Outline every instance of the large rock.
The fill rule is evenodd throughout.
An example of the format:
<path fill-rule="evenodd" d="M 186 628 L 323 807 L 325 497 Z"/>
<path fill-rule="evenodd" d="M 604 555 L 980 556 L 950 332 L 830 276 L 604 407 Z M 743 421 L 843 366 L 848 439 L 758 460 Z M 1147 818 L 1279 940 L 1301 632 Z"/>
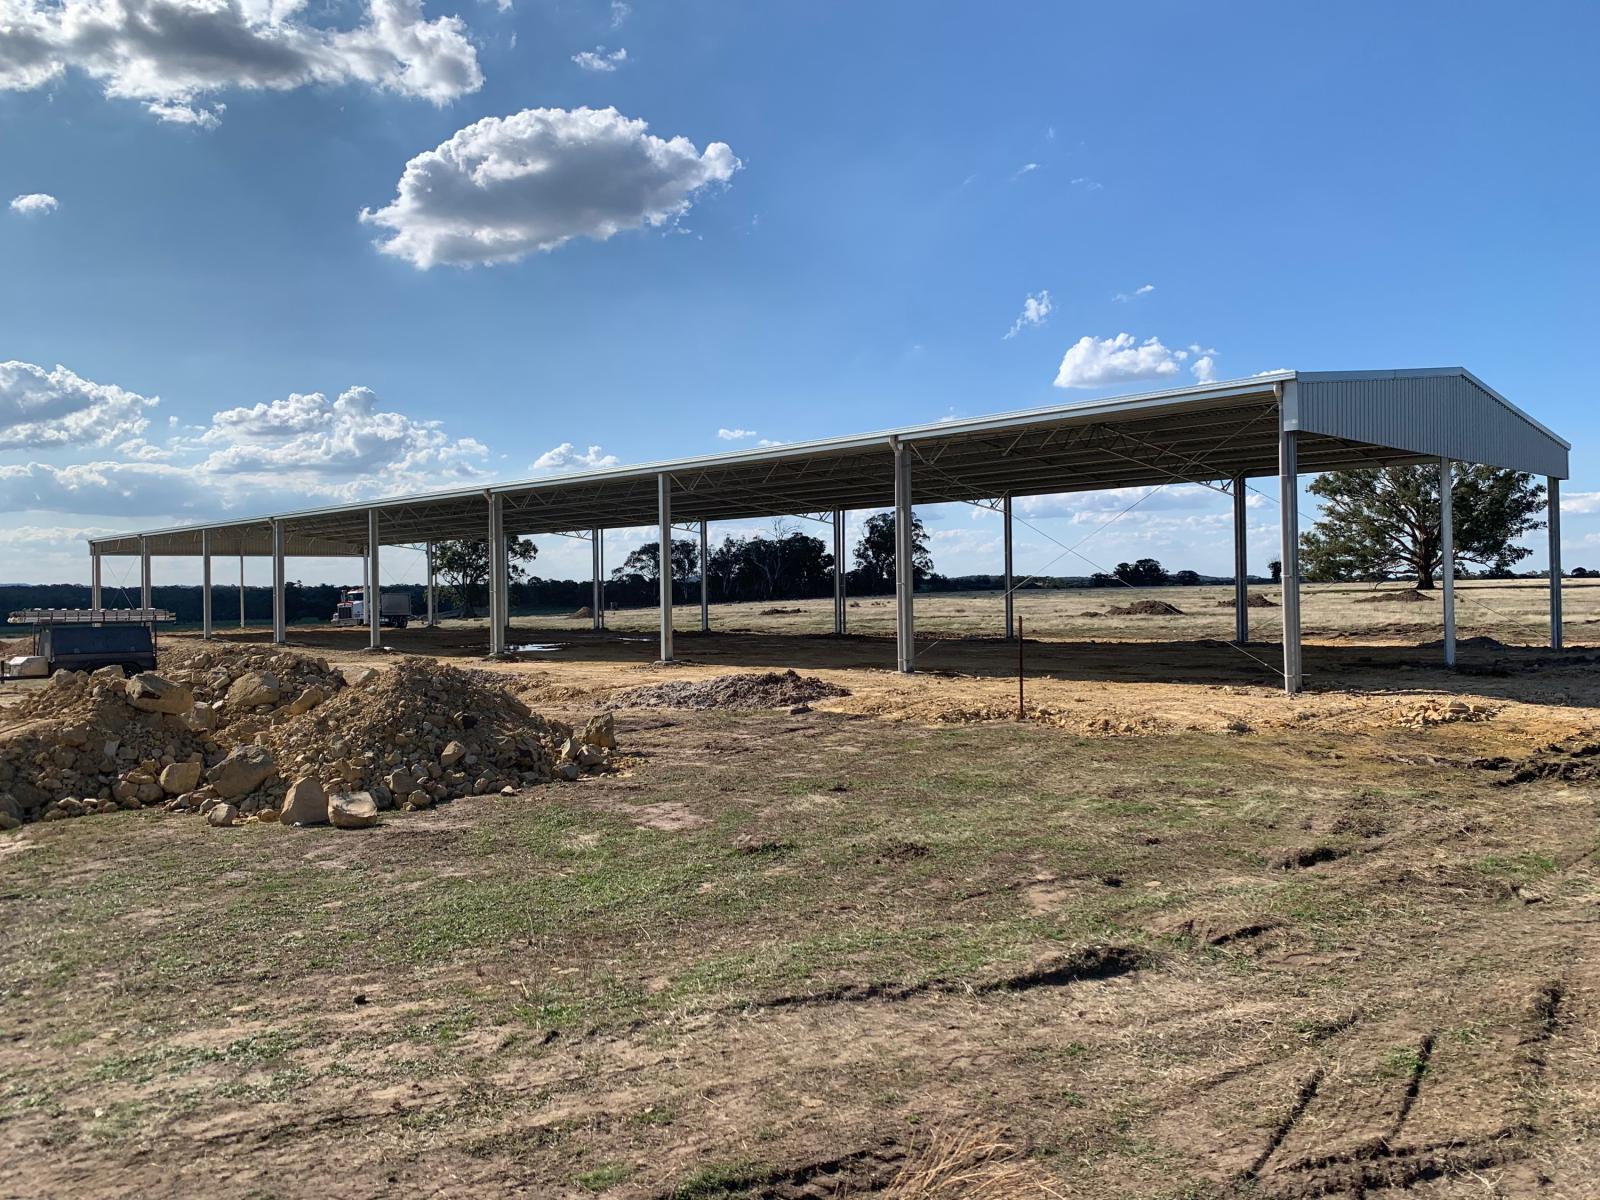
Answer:
<path fill-rule="evenodd" d="M 252 671 L 239 676 L 229 688 L 226 694 L 226 703 L 230 709 L 241 709 L 276 704 L 281 697 L 281 686 L 276 675 L 266 671 Z"/>
<path fill-rule="evenodd" d="M 378 823 L 378 804 L 368 792 L 350 793 L 337 793 L 328 797 L 327 808 L 327 817 L 334 826 L 341 829 L 355 829 L 371 827 Z"/>
<path fill-rule="evenodd" d="M 224 827 L 234 825 L 238 819 L 238 811 L 234 805 L 227 803 L 219 803 L 210 808 L 206 814 L 206 822 L 213 826 Z"/>
<path fill-rule="evenodd" d="M 196 762 L 177 762 L 169 765 L 162 770 L 159 776 L 159 786 L 166 795 L 175 796 L 194 790 L 198 786 L 203 769 L 203 764 Z"/>
<path fill-rule="evenodd" d="M 590 718 L 580 736 L 581 742 L 586 745 L 599 747 L 603 749 L 614 749 L 617 745 L 614 727 L 614 717 L 612 713 L 607 712 Z"/>
<path fill-rule="evenodd" d="M 467 755 L 467 749 L 459 740 L 451 740 L 444 747 L 440 757 L 440 764 L 447 769 L 453 767 Z"/>
<path fill-rule="evenodd" d="M 274 762 L 271 754 L 265 747 L 253 746 L 236 747 L 220 762 L 206 773 L 206 779 L 217 795 L 225 799 L 234 799 L 248 794 L 270 778 L 274 771 Z"/>
<path fill-rule="evenodd" d="M 208 732 L 216 729 L 219 722 L 217 711 L 213 705 L 203 702 L 196 702 L 185 717 L 185 723 L 192 732 Z"/>
<path fill-rule="evenodd" d="M 300 692 L 287 707 L 287 711 L 292 715 L 302 715 L 323 702 L 327 697 L 324 689 L 317 685 L 311 685 Z"/>
<path fill-rule="evenodd" d="M 347 666 L 341 666 L 336 669 L 347 686 L 354 688 L 362 686 L 376 678 L 377 672 L 374 668 Z"/>
<path fill-rule="evenodd" d="M 190 688 L 152 672 L 144 672 L 134 676 L 128 683 L 126 692 L 129 703 L 140 711 L 168 714 L 183 714 L 193 706 L 193 694 Z"/>
<path fill-rule="evenodd" d="M 296 780 L 287 791 L 279 816 L 282 823 L 305 825 L 326 824 L 329 819 L 329 803 L 327 794 L 320 782 L 310 777 Z"/>

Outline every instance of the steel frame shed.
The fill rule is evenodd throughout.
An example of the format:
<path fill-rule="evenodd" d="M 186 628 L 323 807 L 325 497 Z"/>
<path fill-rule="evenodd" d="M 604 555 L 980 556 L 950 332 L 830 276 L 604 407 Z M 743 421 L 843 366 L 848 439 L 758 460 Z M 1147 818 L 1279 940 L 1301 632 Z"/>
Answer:
<path fill-rule="evenodd" d="M 194 556 L 231 555 L 271 556 L 274 563 L 274 640 L 284 641 L 283 560 L 286 556 L 364 556 L 375 581 L 379 545 L 489 538 L 492 546 L 511 536 L 559 533 L 598 539 L 604 530 L 812 513 L 837 523 L 844 510 L 893 508 L 908 517 L 913 503 L 998 502 L 1008 516 L 1013 497 L 1180 482 L 1221 482 L 1241 498 L 1247 479 L 1278 476 L 1285 597 L 1284 682 L 1290 693 L 1300 689 L 1297 475 L 1332 469 L 1452 461 L 1483 463 L 1547 477 L 1551 502 L 1552 645 L 1560 645 L 1559 483 L 1568 473 L 1569 444 L 1462 368 L 1364 372 L 1267 372 L 1254 377 L 844 437 L 224 521 L 208 521 L 89 540 L 97 594 L 102 555 L 138 555 L 144 592 L 148 594 L 151 557 Z M 908 572 L 898 572 L 898 667 L 915 669 L 914 608 Z M 505 555 L 492 553 L 490 650 L 505 650 Z M 662 589 L 662 657 L 672 655 L 669 594 Z M 1235 503 L 1235 535 L 1242 547 L 1242 504 Z M 842 594 L 836 589 L 836 628 L 843 628 Z"/>

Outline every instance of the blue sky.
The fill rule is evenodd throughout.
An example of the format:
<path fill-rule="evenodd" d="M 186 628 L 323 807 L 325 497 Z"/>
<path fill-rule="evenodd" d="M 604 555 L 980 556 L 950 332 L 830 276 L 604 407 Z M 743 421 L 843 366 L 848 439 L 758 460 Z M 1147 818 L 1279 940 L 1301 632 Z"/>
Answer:
<path fill-rule="evenodd" d="M 0 577 L 36 581 L 87 578 L 83 532 L 153 526 L 217 511 L 241 514 L 612 460 L 630 462 L 1016 408 L 1275 368 L 1344 369 L 1463 364 L 1575 443 L 1565 527 L 1567 564 L 1600 562 L 1600 464 L 1594 454 L 1599 76 L 1591 68 L 1600 10 L 1574 2 L 1525 10 L 1477 4 L 983 5 L 438 0 L 312 5 L 280 0 L 169 0 L 0 0 L 0 223 L 0 399 Z M 1152 553 L 1175 567 L 1228 571 L 1227 499 L 1199 489 L 1167 489 L 1083 545 L 1097 563 Z M 938 567 L 952 573 L 998 569 L 997 524 L 960 507 L 927 510 Z M 1075 543 L 1129 498 L 1072 496 L 1030 505 L 1038 529 Z M 1024 529 L 1018 565 L 1068 574 L 1093 568 Z M 539 573 L 583 575 L 586 550 L 543 538 Z M 237 31 L 227 54 L 197 55 L 194 35 Z M 306 562 L 291 574 L 342 581 L 346 566 Z M 1264 563 L 1275 536 L 1264 508 L 1251 547 Z M 158 579 L 198 576 L 175 562 Z"/>

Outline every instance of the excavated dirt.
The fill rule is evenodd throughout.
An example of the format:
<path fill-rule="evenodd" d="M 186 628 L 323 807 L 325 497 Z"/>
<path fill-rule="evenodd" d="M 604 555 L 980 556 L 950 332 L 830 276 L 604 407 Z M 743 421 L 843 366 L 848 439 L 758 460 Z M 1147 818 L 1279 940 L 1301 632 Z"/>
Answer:
<path fill-rule="evenodd" d="M 1262 593 L 1249 593 L 1246 603 L 1246 607 L 1259 609 L 1276 608 L 1278 604 Z M 1217 601 L 1217 607 L 1231 609 L 1236 607 L 1235 597 L 1230 597 Z"/>
<path fill-rule="evenodd" d="M 1105 610 L 1106 615 L 1117 616 L 1139 615 L 1148 616 L 1183 615 L 1183 610 L 1165 601 L 1145 599 L 1137 601 L 1125 606 L 1110 606 Z"/>
<path fill-rule="evenodd" d="M 816 677 L 801 676 L 792 670 L 782 672 L 746 673 L 719 676 L 704 680 L 664 683 L 625 691 L 613 698 L 613 703 L 625 707 L 654 708 L 675 708 L 700 711 L 718 709 L 747 710 L 782 708 L 811 703 L 823 699 L 850 695 L 849 690 Z"/>
<path fill-rule="evenodd" d="M 1432 597 L 1426 593 L 1413 589 L 1394 592 L 1380 592 L 1354 599 L 1354 603 L 1364 604 L 1379 603 L 1405 603 L 1410 604 L 1431 602 Z"/>

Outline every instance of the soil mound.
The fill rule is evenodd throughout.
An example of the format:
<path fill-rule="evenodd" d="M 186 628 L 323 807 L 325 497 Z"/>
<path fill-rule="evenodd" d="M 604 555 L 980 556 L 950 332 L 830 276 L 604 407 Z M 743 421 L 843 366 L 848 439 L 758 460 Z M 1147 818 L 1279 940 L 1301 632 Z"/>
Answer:
<path fill-rule="evenodd" d="M 1278 604 L 1262 593 L 1249 593 L 1246 603 L 1246 608 L 1276 608 Z M 1236 607 L 1236 601 L 1233 596 L 1217 602 L 1217 607 L 1232 609 Z"/>
<path fill-rule="evenodd" d="M 582 606 L 576 610 L 571 615 L 573 619 L 592 619 L 594 614 L 591 606 Z"/>
<path fill-rule="evenodd" d="M 1473 649 L 1497 651 L 1511 649 L 1508 645 L 1492 637 L 1485 635 L 1477 635 L 1467 638 L 1457 638 L 1456 643 L 1457 649 Z M 1442 649 L 1444 645 L 1443 638 L 1420 644 L 1420 649 Z"/>
<path fill-rule="evenodd" d="M 1183 611 L 1174 605 L 1164 601 L 1147 599 L 1137 601 L 1125 606 L 1110 606 L 1105 610 L 1108 615 L 1120 616 L 1133 615 L 1183 615 Z"/>
<path fill-rule="evenodd" d="M 180 643 L 162 649 L 159 670 L 126 679 L 113 667 L 92 674 L 62 671 L 11 711 L 18 719 L 0 738 L 0 826 L 160 804 L 170 811 L 197 811 L 218 826 L 249 818 L 276 820 L 291 792 L 332 799 L 366 792 L 376 809 L 428 807 L 441 800 L 563 779 L 608 767 L 615 741 L 609 714 L 595 717 L 581 734 L 534 714 L 498 676 L 405 656 L 390 670 L 330 668 L 326 661 L 309 655 Z"/>
<path fill-rule="evenodd" d="M 803 613 L 804 609 L 797 607 L 780 607 L 777 606 L 760 609 L 758 615 L 763 616 L 790 615 L 794 615 Z"/>
<path fill-rule="evenodd" d="M 1413 589 L 1407 589 L 1402 591 L 1391 591 L 1379 592 L 1363 597 L 1356 598 L 1355 603 L 1427 603 L 1433 598 L 1426 593 Z"/>
<path fill-rule="evenodd" d="M 1512 786 L 1544 779 L 1553 779 L 1568 782 L 1586 782 L 1600 779 L 1600 743 L 1588 742 L 1567 745 L 1553 744 L 1521 760 L 1493 758 L 1475 760 L 1473 765 L 1483 769 L 1507 772 L 1506 776 L 1494 781 L 1496 786 Z"/>
<path fill-rule="evenodd" d="M 663 683 L 629 690 L 616 697 L 615 703 L 622 706 L 679 708 L 693 710 L 733 709 L 748 710 L 788 707 L 812 702 L 823 698 L 848 696 L 848 690 L 816 677 L 804 677 L 789 669 L 783 672 L 731 674 L 700 681 Z"/>

